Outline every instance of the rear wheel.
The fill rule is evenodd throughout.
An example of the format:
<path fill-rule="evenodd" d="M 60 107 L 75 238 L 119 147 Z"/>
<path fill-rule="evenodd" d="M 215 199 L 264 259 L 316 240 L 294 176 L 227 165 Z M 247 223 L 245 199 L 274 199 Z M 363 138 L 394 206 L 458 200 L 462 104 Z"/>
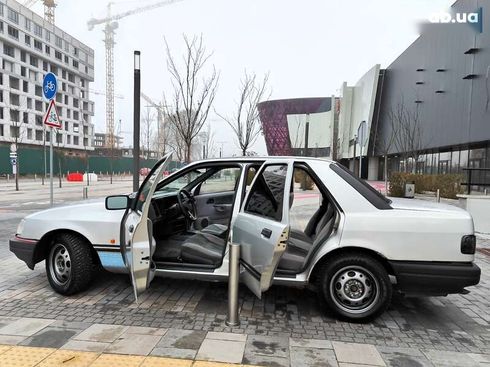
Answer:
<path fill-rule="evenodd" d="M 93 262 L 92 255 L 88 243 L 76 235 L 65 233 L 56 236 L 52 242 L 46 260 L 46 271 L 49 283 L 56 292 L 65 295 L 70 295 L 85 290 L 88 286 L 92 278 L 93 268 Z"/>
<path fill-rule="evenodd" d="M 392 286 L 387 272 L 379 261 L 369 256 L 350 254 L 346 254 L 337 257 L 325 264 L 320 274 L 318 287 L 322 298 L 327 307 L 338 315 L 347 319 L 360 321 L 370 319 L 384 312 L 391 302 L 392 292 Z"/>

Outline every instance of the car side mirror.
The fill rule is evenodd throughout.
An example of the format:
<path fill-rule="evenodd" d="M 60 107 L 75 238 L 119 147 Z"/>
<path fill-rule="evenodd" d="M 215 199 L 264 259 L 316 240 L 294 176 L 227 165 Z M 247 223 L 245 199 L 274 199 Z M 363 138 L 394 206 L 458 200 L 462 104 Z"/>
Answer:
<path fill-rule="evenodd" d="M 129 196 L 125 195 L 112 195 L 114 196 L 110 196 L 106 197 L 105 202 L 105 206 L 107 210 L 124 210 L 128 208 L 130 203 L 130 199 Z"/>

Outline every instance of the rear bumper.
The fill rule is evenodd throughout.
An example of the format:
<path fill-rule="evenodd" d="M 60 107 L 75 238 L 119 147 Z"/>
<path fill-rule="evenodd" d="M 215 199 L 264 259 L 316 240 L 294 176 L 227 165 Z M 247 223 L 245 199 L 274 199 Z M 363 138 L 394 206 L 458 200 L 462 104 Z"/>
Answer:
<path fill-rule="evenodd" d="M 9 241 L 9 247 L 10 251 L 14 253 L 19 259 L 25 262 L 30 269 L 34 269 L 34 265 L 38 262 L 35 258 L 35 252 L 38 240 L 26 239 L 16 236 Z"/>
<path fill-rule="evenodd" d="M 396 261 L 389 261 L 397 279 L 397 289 L 404 293 L 411 294 L 434 295 L 445 295 L 453 293 L 460 293 L 465 292 L 464 288 L 478 284 L 480 280 L 481 271 L 479 267 L 473 263 L 441 262 L 418 262 Z"/>

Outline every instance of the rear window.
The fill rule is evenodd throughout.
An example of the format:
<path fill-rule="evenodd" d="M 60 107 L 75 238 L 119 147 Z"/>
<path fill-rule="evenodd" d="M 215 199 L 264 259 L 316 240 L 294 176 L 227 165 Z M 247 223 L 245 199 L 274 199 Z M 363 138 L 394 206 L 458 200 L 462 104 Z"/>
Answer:
<path fill-rule="evenodd" d="M 352 172 L 342 165 L 335 163 L 330 165 L 331 169 L 335 172 L 351 186 L 357 191 L 373 205 L 377 208 L 382 210 L 387 209 L 393 209 L 390 205 L 391 201 L 363 180 L 354 175 Z"/>

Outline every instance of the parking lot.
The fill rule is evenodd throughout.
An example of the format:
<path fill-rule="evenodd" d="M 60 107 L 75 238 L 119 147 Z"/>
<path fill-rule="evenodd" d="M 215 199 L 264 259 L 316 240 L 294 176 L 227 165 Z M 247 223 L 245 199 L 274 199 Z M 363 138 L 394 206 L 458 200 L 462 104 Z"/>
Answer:
<path fill-rule="evenodd" d="M 12 343 L 59 348 L 69 340 L 95 324 L 117 325 L 123 327 L 149 327 L 163 329 L 175 334 L 177 339 L 192 335 L 193 345 L 181 348 L 190 352 L 185 355 L 178 347 L 160 346 L 163 355 L 194 358 L 199 351 L 202 343 L 207 337 L 206 332 L 227 332 L 244 335 L 243 363 L 276 365 L 280 366 L 299 365 L 308 358 L 293 340 L 318 340 L 330 343 L 319 347 L 311 343 L 303 348 L 324 351 L 326 360 L 332 348 L 331 341 L 374 345 L 387 364 L 401 366 L 454 365 L 454 358 L 462 358 L 456 365 L 478 365 L 478 360 L 489 362 L 490 327 L 490 256 L 478 251 L 477 263 L 482 269 L 481 282 L 466 295 L 453 295 L 443 298 L 405 298 L 396 294 L 388 313 L 369 323 L 357 324 L 340 321 L 323 311 L 313 292 L 307 289 L 293 289 L 275 286 L 259 301 L 243 286 L 240 290 L 240 326 L 236 328 L 225 327 L 227 288 L 226 284 L 178 280 L 155 279 L 151 287 L 136 305 L 128 276 L 101 272 L 88 292 L 71 297 L 63 297 L 53 292 L 49 286 L 44 271 L 44 263 L 38 264 L 33 272 L 8 251 L 8 240 L 15 232 L 16 226 L 23 216 L 48 205 L 21 205 L 32 200 L 32 194 L 17 194 L 20 199 L 15 206 L 12 201 L 0 201 L 0 343 Z M 35 329 L 24 335 L 9 335 L 8 324 L 27 318 L 50 320 L 40 329 Z M 98 190 L 99 196 L 127 188 L 122 184 L 112 189 Z M 490 238 L 479 237 L 478 248 L 490 248 Z M 469 358 L 467 354 L 450 354 L 446 351 L 485 354 L 487 355 Z M 163 338 L 155 343 L 164 343 Z"/>

